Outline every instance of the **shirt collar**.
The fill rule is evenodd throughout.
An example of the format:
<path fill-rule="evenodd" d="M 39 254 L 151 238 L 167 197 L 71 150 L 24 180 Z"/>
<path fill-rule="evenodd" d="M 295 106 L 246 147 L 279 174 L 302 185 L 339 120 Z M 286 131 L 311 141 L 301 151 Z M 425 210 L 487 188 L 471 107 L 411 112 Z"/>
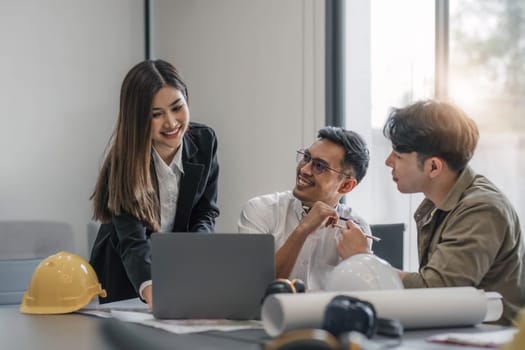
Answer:
<path fill-rule="evenodd" d="M 183 146 L 182 142 L 180 146 L 174 156 L 170 164 L 168 165 L 164 162 L 154 147 L 152 147 L 152 152 L 155 163 L 157 170 L 160 170 L 164 171 L 170 169 L 174 173 L 179 172 L 183 174 L 184 173 L 183 169 L 182 158 Z"/>
<path fill-rule="evenodd" d="M 302 202 L 296 198 L 295 199 L 293 203 L 293 207 L 296 214 L 298 220 L 301 221 L 305 213 L 304 209 L 302 205 Z"/>
<path fill-rule="evenodd" d="M 182 160 L 183 144 L 185 143 L 181 143 L 179 148 L 176 153 L 170 165 L 170 167 L 174 172 L 177 168 L 181 173 L 184 173 L 183 168 Z"/>
<path fill-rule="evenodd" d="M 445 197 L 445 198 L 439 207 L 440 210 L 446 211 L 450 211 L 456 206 L 465 190 L 471 185 L 475 178 L 476 174 L 468 165 L 462 172 L 457 179 L 453 187 L 449 191 Z"/>
<path fill-rule="evenodd" d="M 305 209 L 303 207 L 302 202 L 298 199 L 294 197 L 295 199 L 294 203 L 293 204 L 293 208 L 299 221 L 306 215 Z M 343 209 L 339 202 L 335 208 L 338 215 L 342 216 Z"/>

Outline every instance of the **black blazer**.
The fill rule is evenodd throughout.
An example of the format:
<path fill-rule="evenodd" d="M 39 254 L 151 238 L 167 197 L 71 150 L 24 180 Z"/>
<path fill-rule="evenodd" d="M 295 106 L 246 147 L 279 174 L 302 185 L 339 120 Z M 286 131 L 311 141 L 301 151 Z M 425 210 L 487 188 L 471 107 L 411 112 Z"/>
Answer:
<path fill-rule="evenodd" d="M 100 282 L 108 294 L 106 298 L 99 298 L 101 303 L 110 302 L 137 297 L 140 286 L 143 282 L 151 279 L 151 252 L 149 239 L 152 232 L 146 229 L 145 225 L 139 220 L 127 213 L 112 217 L 112 221 L 101 225 L 91 252 L 90 263 L 96 272 Z M 217 140 L 213 129 L 202 124 L 190 123 L 189 128 L 183 138 L 183 149 L 182 160 L 184 172 L 181 177 L 173 232 L 213 232 L 215 219 L 220 214 L 217 206 L 218 178 L 219 168 L 216 155 L 217 145 Z M 155 167 L 151 165 L 152 176 L 156 181 Z"/>

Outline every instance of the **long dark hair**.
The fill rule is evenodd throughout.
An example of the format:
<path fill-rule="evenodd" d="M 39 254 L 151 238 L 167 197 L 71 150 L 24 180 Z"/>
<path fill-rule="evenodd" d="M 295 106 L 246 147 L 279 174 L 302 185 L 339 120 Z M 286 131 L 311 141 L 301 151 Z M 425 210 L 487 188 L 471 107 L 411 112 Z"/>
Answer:
<path fill-rule="evenodd" d="M 109 149 L 104 161 L 92 196 L 94 213 L 93 218 L 102 222 L 109 222 L 112 215 L 129 214 L 142 221 L 150 230 L 160 230 L 158 198 L 150 171 L 151 153 L 152 142 L 151 137 L 151 109 L 154 96 L 163 86 L 171 86 L 181 91 L 186 100 L 188 100 L 187 88 L 174 66 L 164 60 L 148 60 L 135 65 L 127 74 L 122 84 L 120 96 L 120 106 L 117 124 L 110 141 Z"/>

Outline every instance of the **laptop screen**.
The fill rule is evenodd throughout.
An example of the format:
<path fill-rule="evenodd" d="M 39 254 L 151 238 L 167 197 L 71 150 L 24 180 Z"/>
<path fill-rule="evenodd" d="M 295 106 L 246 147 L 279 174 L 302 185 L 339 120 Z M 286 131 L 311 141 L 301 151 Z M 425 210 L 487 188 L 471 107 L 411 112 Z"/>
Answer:
<path fill-rule="evenodd" d="M 259 318 L 261 303 L 266 288 L 275 278 L 274 253 L 274 240 L 272 234 L 206 233 L 156 233 L 151 236 L 152 252 L 153 313 L 156 318 L 171 319 L 252 319 Z"/>

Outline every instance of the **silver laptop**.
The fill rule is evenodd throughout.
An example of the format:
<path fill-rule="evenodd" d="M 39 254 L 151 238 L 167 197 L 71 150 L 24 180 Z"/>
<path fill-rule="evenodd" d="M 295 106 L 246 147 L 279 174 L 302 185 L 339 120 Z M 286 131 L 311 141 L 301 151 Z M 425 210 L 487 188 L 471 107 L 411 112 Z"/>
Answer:
<path fill-rule="evenodd" d="M 270 234 L 261 234 L 215 233 L 211 234 L 195 233 L 156 233 L 151 236 L 152 254 L 153 316 L 162 319 L 234 319 L 238 320 L 259 318 L 262 299 L 267 286 L 273 281 L 275 273 L 274 258 L 274 237 Z"/>

